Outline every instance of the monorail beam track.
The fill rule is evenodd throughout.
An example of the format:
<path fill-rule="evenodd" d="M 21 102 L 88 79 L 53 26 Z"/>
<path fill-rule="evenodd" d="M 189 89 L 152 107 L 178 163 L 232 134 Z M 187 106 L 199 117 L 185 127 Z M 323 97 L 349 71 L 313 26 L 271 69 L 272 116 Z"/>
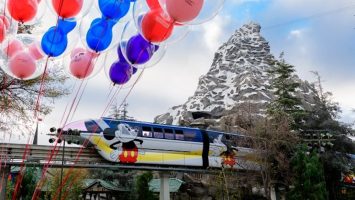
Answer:
<path fill-rule="evenodd" d="M 58 151 L 56 156 L 50 161 L 50 166 L 54 168 L 58 168 L 63 167 L 68 168 L 72 167 L 77 168 L 97 168 L 118 169 L 141 170 L 166 171 L 186 172 L 197 173 L 217 173 L 221 171 L 217 169 L 206 169 L 197 167 L 185 166 L 179 166 L 136 164 L 122 164 L 109 162 L 104 159 L 98 154 L 94 148 L 84 148 L 81 153 L 77 161 L 75 162 L 76 155 L 77 155 L 81 147 L 65 147 L 64 162 L 62 166 L 62 147 L 57 146 Z M 0 153 L 2 165 L 17 166 L 21 165 L 23 162 L 23 157 L 26 145 L 22 144 L 0 143 Z M 24 161 L 26 166 L 45 166 L 48 162 L 48 157 L 54 146 L 34 145 L 30 145 L 30 149 Z"/>

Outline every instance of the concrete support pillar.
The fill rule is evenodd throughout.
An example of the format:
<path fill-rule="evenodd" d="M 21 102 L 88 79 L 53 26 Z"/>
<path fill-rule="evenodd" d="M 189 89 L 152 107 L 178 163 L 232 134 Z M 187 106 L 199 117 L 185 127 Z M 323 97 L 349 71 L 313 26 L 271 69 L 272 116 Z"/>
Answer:
<path fill-rule="evenodd" d="M 270 190 L 270 194 L 271 198 L 270 196 L 271 200 L 277 200 L 277 197 L 275 187 L 271 187 Z"/>
<path fill-rule="evenodd" d="M 161 172 L 163 173 L 158 174 L 160 175 L 160 200 L 170 200 L 169 182 L 169 174 L 165 173 Z"/>
<path fill-rule="evenodd" d="M 5 166 L 7 167 L 1 166 L 0 173 L 0 200 L 6 200 L 6 189 L 8 177 L 10 173 L 10 166 Z"/>

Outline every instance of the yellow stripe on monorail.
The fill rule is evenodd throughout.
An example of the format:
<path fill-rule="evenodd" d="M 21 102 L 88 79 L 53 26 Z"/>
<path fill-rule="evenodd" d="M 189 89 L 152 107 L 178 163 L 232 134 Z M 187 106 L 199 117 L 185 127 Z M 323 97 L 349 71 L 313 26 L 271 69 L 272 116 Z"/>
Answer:
<path fill-rule="evenodd" d="M 193 151 L 189 152 L 166 152 L 162 153 L 158 152 L 143 152 L 139 150 L 139 152 L 137 160 L 139 162 L 156 162 L 171 161 L 175 161 L 187 159 L 201 158 L 202 154 L 202 150 Z M 97 149 L 104 152 L 108 155 L 110 155 L 114 150 L 110 148 L 108 144 L 100 137 L 102 136 L 93 135 L 91 138 L 92 143 L 97 146 Z"/>

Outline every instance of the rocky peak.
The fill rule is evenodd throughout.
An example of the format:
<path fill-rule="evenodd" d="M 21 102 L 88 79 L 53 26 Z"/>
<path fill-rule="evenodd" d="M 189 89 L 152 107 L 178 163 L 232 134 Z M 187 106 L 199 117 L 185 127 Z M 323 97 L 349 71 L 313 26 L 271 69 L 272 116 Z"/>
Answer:
<path fill-rule="evenodd" d="M 189 97 L 187 101 L 181 105 L 173 107 L 166 113 L 156 117 L 155 121 L 159 123 L 172 124 L 177 124 L 183 121 L 193 121 L 192 113 L 201 111 L 210 113 L 212 119 L 218 120 L 232 113 L 241 113 L 246 110 L 250 114 L 257 116 L 264 116 L 266 109 L 266 105 L 274 98 L 272 93 L 269 89 L 271 79 L 267 72 L 270 67 L 270 63 L 275 60 L 274 56 L 270 54 L 270 47 L 268 42 L 261 36 L 260 32 L 261 28 L 259 24 L 251 22 L 238 29 L 216 52 L 210 69 L 207 74 L 200 77 L 198 86 L 193 96 Z M 298 77 L 294 78 L 302 84 L 297 95 L 302 99 L 308 102 L 312 100 L 310 88 L 307 84 L 302 82 Z"/>

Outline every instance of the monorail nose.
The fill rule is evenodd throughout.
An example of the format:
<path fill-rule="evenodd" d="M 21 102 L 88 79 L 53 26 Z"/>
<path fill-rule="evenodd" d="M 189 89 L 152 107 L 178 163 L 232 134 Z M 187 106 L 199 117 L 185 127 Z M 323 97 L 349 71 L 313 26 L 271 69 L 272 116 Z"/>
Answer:
<path fill-rule="evenodd" d="M 82 120 L 78 121 L 72 122 L 64 126 L 64 127 L 62 130 L 68 134 L 72 134 L 89 133 L 98 133 L 102 132 L 102 130 L 100 126 L 93 120 Z"/>

